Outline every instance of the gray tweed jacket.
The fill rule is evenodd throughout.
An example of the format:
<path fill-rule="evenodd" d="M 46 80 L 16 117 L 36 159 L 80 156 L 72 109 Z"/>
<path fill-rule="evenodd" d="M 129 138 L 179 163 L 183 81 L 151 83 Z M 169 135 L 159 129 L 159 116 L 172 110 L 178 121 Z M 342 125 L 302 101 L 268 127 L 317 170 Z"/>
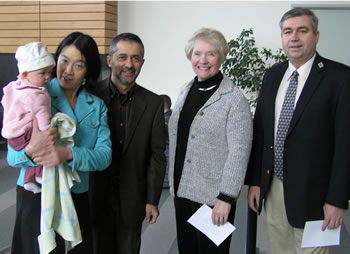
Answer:
<path fill-rule="evenodd" d="M 237 199 L 243 183 L 250 154 L 252 139 L 252 118 L 250 109 L 247 100 L 239 89 L 235 87 L 230 79 L 225 76 L 219 87 L 215 92 L 198 112 L 195 117 L 191 125 L 185 158 L 183 170 L 178 190 L 177 196 L 185 198 L 202 204 L 215 205 L 216 197 L 221 193 Z M 184 85 L 180 92 L 169 121 L 169 173 L 170 191 L 174 196 L 174 184 L 173 180 L 175 155 L 177 138 L 179 116 L 193 81 Z"/>

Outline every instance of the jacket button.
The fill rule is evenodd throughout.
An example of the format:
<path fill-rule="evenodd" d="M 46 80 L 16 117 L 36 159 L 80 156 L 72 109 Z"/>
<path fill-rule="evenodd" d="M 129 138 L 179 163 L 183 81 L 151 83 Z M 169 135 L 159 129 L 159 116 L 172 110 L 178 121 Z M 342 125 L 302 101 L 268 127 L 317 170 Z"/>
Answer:
<path fill-rule="evenodd" d="M 187 163 L 191 163 L 191 160 L 189 159 L 188 158 Z"/>
<path fill-rule="evenodd" d="M 204 114 L 204 112 L 200 112 L 200 116 L 203 116 Z"/>
<path fill-rule="evenodd" d="M 273 146 L 270 146 L 270 149 L 273 149 Z"/>
<path fill-rule="evenodd" d="M 269 174 L 270 174 L 270 170 L 267 170 L 266 173 Z"/>

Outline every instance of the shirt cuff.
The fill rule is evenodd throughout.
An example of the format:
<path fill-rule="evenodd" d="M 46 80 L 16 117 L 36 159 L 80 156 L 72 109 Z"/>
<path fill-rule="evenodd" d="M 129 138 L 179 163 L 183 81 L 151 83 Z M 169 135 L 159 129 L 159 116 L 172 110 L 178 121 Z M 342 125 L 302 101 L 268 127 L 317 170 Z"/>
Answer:
<path fill-rule="evenodd" d="M 234 198 L 222 193 L 221 193 L 217 196 L 217 200 L 218 199 L 225 202 L 232 204 L 234 204 L 236 202 L 235 198 Z"/>

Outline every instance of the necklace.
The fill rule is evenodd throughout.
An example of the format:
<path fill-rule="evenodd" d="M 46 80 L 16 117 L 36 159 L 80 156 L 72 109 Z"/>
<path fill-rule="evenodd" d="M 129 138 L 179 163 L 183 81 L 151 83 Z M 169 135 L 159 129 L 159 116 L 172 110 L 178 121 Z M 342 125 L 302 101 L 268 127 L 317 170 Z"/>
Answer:
<path fill-rule="evenodd" d="M 218 85 L 214 85 L 212 86 L 207 88 L 203 88 L 199 87 L 198 90 L 201 91 L 208 91 L 216 87 Z"/>

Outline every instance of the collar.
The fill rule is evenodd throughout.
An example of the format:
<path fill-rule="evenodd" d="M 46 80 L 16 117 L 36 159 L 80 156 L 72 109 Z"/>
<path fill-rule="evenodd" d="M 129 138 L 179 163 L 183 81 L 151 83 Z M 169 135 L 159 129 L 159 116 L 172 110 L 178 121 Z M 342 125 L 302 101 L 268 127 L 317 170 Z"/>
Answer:
<path fill-rule="evenodd" d="M 305 82 L 310 72 L 314 61 L 316 57 L 316 52 L 308 61 L 297 69 L 289 62 L 287 72 L 288 81 L 291 77 L 292 73 L 296 70 L 297 70 L 299 76 L 298 78 L 298 82 Z"/>
<path fill-rule="evenodd" d="M 64 98 L 61 96 L 65 96 L 61 86 L 58 81 L 57 78 L 53 78 L 46 87 L 48 91 L 52 98 L 55 97 L 60 98 Z M 93 102 L 93 98 L 87 93 L 83 86 L 81 86 L 78 92 L 77 97 L 78 97 L 82 96 L 87 103 L 89 103 Z"/>
<path fill-rule="evenodd" d="M 47 89 L 45 87 L 41 87 L 33 84 L 31 83 L 27 80 L 20 77 L 19 77 L 15 83 L 15 85 L 16 89 L 20 89 L 18 90 L 24 89 L 29 87 L 30 88 L 44 91 L 45 90 Z"/>
<path fill-rule="evenodd" d="M 116 96 L 120 97 L 119 98 L 124 95 L 119 92 L 119 91 L 113 83 L 110 77 L 109 82 L 109 87 L 110 93 L 110 97 L 113 98 Z M 127 93 L 127 95 L 126 93 L 127 98 L 132 98 L 135 92 L 137 85 L 136 83 Z"/>
<path fill-rule="evenodd" d="M 219 71 L 216 75 L 206 80 L 202 81 L 198 81 L 198 77 L 196 76 L 194 80 L 194 85 L 197 86 L 198 90 L 203 91 L 208 91 L 214 88 L 220 84 L 223 78 L 223 76 L 221 72 Z"/>

